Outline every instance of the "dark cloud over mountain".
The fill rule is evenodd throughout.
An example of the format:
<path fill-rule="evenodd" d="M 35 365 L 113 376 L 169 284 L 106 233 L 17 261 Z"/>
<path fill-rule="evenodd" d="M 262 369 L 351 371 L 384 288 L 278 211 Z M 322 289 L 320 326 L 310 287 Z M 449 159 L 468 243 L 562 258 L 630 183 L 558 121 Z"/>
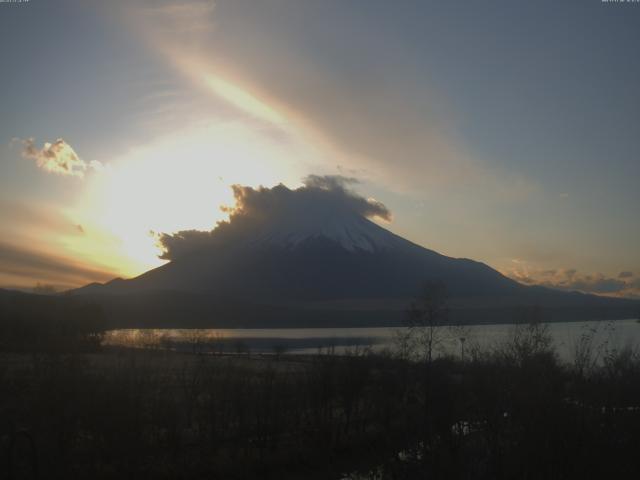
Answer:
<path fill-rule="evenodd" d="M 331 176 L 310 175 L 304 179 L 302 187 L 291 189 L 282 184 L 270 188 L 233 185 L 232 188 L 236 204 L 232 207 L 222 207 L 229 215 L 229 221 L 221 222 L 211 231 L 188 230 L 170 234 L 162 233 L 158 235 L 158 243 L 163 252 L 160 258 L 171 260 L 203 247 L 221 237 L 244 233 L 265 224 L 275 224 L 294 221 L 310 224 L 319 223 L 329 218 L 337 218 L 353 216 L 391 220 L 391 213 L 386 206 L 379 201 L 361 196 L 349 187 L 358 183 L 357 179 L 335 175 Z"/>

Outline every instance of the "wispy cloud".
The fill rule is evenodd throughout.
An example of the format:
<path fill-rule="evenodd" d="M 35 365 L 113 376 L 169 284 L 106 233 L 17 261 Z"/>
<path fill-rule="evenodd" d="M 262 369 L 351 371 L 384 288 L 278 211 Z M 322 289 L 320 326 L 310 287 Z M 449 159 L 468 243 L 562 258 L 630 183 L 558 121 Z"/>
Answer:
<path fill-rule="evenodd" d="M 21 154 L 23 158 L 36 161 L 37 166 L 48 172 L 63 175 L 83 177 L 86 171 L 91 169 L 96 170 L 100 170 L 104 167 L 100 162 L 96 161 L 87 162 L 79 157 L 71 145 L 68 144 L 64 139 L 60 138 L 52 143 L 45 142 L 41 148 L 37 148 L 34 138 L 28 138 L 21 141 L 23 147 Z"/>
<path fill-rule="evenodd" d="M 32 287 L 38 282 L 68 286 L 76 286 L 98 281 L 105 281 L 114 277 L 113 272 L 99 270 L 83 265 L 71 259 L 49 253 L 26 248 L 13 244 L 0 242 L 0 285 L 13 285 L 23 287 Z"/>
<path fill-rule="evenodd" d="M 125 269 L 119 269 L 113 265 L 125 264 L 110 245 L 119 245 L 118 240 L 113 240 L 91 224 L 90 219 L 76 216 L 75 212 L 66 209 L 55 203 L 38 201 L 29 201 L 0 194 L 0 288 L 11 288 L 30 289 L 38 282 L 45 284 L 52 284 L 61 289 L 80 286 L 95 281 L 102 281 L 125 274 Z"/>
<path fill-rule="evenodd" d="M 616 276 L 609 276 L 599 272 L 593 273 L 583 273 L 574 268 L 550 269 L 544 269 L 538 268 L 523 260 L 513 259 L 511 267 L 501 272 L 521 283 L 529 285 L 540 285 L 552 288 L 570 291 L 577 291 L 602 295 L 625 297 L 640 297 L 640 277 L 636 277 L 632 271 L 622 271 Z"/>
<path fill-rule="evenodd" d="M 53 233 L 63 235 L 75 235 L 79 233 L 77 222 L 70 218 L 59 208 L 54 204 L 31 202 L 24 200 L 0 195 L 0 236 L 14 239 L 26 232 L 30 232 L 35 236 L 41 238 L 48 237 Z"/>
<path fill-rule="evenodd" d="M 532 181 L 522 176 L 497 170 L 471 152 L 457 132 L 453 113 L 442 96 L 423 83 L 401 75 L 409 66 L 392 56 L 383 56 L 377 47 L 386 45 L 373 31 L 360 32 L 369 35 L 355 42 L 340 42 L 340 35 L 320 38 L 318 30 L 303 31 L 282 20 L 294 11 L 296 16 L 312 15 L 315 10 L 310 5 L 273 3 L 268 5 L 238 2 L 214 3 L 206 0 L 168 1 L 128 6 L 130 21 L 175 68 L 251 119 L 261 122 L 259 128 L 273 128 L 293 137 L 300 136 L 324 151 L 328 169 L 337 166 L 362 170 L 363 177 L 393 190 L 418 193 L 426 188 L 474 188 L 483 194 L 511 199 L 527 197 L 538 188 Z M 325 46 L 311 55 L 304 50 L 312 39 Z M 352 68 L 346 58 L 352 53 L 360 68 Z M 369 41 L 368 48 L 359 48 L 359 41 Z M 389 81 L 390 72 L 398 72 L 393 81 Z M 278 16 L 278 9 L 288 10 Z M 398 45 L 387 45 L 392 51 Z M 334 51 L 337 41 L 341 47 Z"/>

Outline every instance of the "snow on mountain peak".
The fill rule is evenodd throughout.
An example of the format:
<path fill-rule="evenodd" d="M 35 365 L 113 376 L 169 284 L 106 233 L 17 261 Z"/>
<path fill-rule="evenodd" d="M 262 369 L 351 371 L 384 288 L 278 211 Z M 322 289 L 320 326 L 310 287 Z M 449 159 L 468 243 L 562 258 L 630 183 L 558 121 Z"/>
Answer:
<path fill-rule="evenodd" d="M 255 234 L 249 242 L 249 246 L 272 245 L 288 248 L 295 248 L 308 240 L 325 239 L 335 242 L 345 249 L 352 252 L 359 251 L 373 252 L 393 248 L 397 246 L 401 240 L 400 238 L 369 220 L 359 215 L 353 214 L 349 215 L 335 215 L 327 216 L 320 221 L 317 217 L 310 217 L 282 218 L 275 222 L 271 222 Z"/>

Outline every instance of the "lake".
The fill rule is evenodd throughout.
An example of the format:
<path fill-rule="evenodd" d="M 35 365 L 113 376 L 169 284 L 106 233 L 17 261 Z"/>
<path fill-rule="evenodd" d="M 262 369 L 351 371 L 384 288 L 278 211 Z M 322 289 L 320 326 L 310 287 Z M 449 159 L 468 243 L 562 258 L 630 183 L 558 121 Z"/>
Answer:
<path fill-rule="evenodd" d="M 296 354 L 333 353 L 342 354 L 370 348 L 375 351 L 394 348 L 399 333 L 407 332 L 405 328 L 376 327 L 370 328 L 230 329 L 123 329 L 106 332 L 103 345 L 143 348 L 166 349 L 204 353 L 292 353 Z M 628 346 L 640 346 L 640 323 L 634 319 L 613 321 L 565 322 L 548 323 L 555 348 L 562 360 L 571 359 L 576 344 L 583 335 L 593 335 L 593 345 L 597 348 L 619 349 Z M 468 353 L 475 348 L 487 350 L 510 338 L 518 327 L 512 324 L 496 324 L 459 327 L 439 327 L 436 335 L 439 340 L 437 351 L 440 355 L 445 354 L 461 355 L 463 347 Z"/>

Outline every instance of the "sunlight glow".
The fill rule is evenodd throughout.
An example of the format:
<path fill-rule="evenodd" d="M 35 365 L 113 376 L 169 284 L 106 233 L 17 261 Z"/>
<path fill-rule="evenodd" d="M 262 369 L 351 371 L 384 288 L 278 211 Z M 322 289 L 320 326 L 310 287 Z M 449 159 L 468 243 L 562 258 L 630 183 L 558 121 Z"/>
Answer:
<path fill-rule="evenodd" d="M 167 262 L 158 258 L 157 233 L 172 233 L 182 230 L 212 230 L 217 222 L 228 217 L 219 207 L 234 205 L 231 184 L 271 187 L 281 182 L 293 187 L 300 185 L 300 179 L 311 171 L 320 172 L 328 154 L 326 146 L 311 135 L 295 116 L 289 121 L 290 112 L 278 109 L 240 83 L 232 82 L 233 75 L 223 75 L 205 60 L 189 55 L 172 48 L 166 48 L 165 52 L 177 68 L 208 96 L 218 97 L 238 111 L 231 115 L 217 109 L 214 102 L 209 114 L 179 115 L 174 119 L 175 129 L 171 134 L 158 137 L 146 144 L 135 146 L 118 157 L 105 159 L 104 167 L 85 177 L 82 199 L 76 207 L 68 212 L 73 224 L 82 225 L 85 235 L 58 235 L 54 241 L 78 258 L 124 277 L 133 277 Z M 330 157 L 340 161 L 340 157 L 332 153 Z"/>
<path fill-rule="evenodd" d="M 282 181 L 291 184 L 296 184 L 301 176 L 296 146 L 257 132 L 242 124 L 228 122 L 196 127 L 131 150 L 123 157 L 113 160 L 105 171 L 92 177 L 87 199 L 81 211 L 75 213 L 79 223 L 91 226 L 94 232 L 100 232 L 105 244 L 109 235 L 118 240 L 119 253 L 130 260 L 119 268 L 127 275 L 133 275 L 166 262 L 157 258 L 158 250 L 152 232 L 173 232 L 189 229 L 211 230 L 218 221 L 228 216 L 219 209 L 223 205 L 233 205 L 231 184 L 272 186 Z M 105 258 L 106 251 L 96 257 Z M 80 246 L 76 244 L 74 250 L 79 250 Z"/>

